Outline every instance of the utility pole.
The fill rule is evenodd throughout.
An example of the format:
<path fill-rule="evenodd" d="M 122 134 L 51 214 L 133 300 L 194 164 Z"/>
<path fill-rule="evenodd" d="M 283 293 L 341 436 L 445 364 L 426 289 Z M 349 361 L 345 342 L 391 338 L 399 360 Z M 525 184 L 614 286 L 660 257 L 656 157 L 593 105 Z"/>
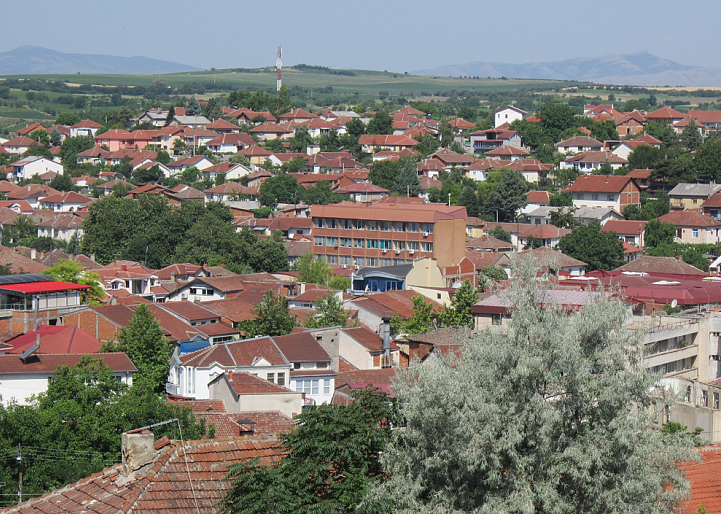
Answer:
<path fill-rule="evenodd" d="M 22 459 L 21 446 L 22 445 L 18 444 L 18 453 L 16 459 L 18 466 L 18 500 L 20 504 L 22 501 L 23 477 L 22 468 Z"/>

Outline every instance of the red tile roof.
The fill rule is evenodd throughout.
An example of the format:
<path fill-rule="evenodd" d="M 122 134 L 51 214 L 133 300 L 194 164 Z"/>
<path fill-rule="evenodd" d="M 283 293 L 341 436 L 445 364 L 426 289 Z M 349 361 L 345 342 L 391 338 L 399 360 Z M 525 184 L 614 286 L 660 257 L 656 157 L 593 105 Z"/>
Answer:
<path fill-rule="evenodd" d="M 632 262 L 619 267 L 614 271 L 620 271 L 669 274 L 688 275 L 707 275 L 707 273 L 702 271 L 695 267 L 685 263 L 680 258 L 668 257 L 658 257 L 645 255 Z"/>
<path fill-rule="evenodd" d="M 234 392 L 238 395 L 271 394 L 285 394 L 291 392 L 295 392 L 285 387 L 277 385 L 274 383 L 250 373 L 244 372 L 225 372 L 225 376 Z"/>
<path fill-rule="evenodd" d="M 392 397 L 394 397 L 392 390 L 392 382 L 397 372 L 397 368 L 381 368 L 379 369 L 372 369 L 358 370 L 340 373 L 336 376 L 336 389 L 346 385 L 353 389 L 362 389 L 368 387 L 378 387 Z"/>
<path fill-rule="evenodd" d="M 530 191 L 526 193 L 529 203 L 538 204 L 542 204 L 548 205 L 550 198 L 550 193 L 547 191 Z"/>
<path fill-rule="evenodd" d="M 384 146 L 414 146 L 420 143 L 416 140 L 404 135 L 374 135 L 362 134 L 359 139 L 359 145 L 363 146 L 363 145 L 383 147 Z"/>
<path fill-rule="evenodd" d="M 331 359 L 327 353 L 316 340 L 312 332 L 305 331 L 272 338 L 275 344 L 289 362 L 329 362 Z"/>
<path fill-rule="evenodd" d="M 179 361 L 185 366 L 193 366 L 205 368 L 211 367 L 215 363 L 228 368 L 240 366 L 251 366 L 261 357 L 274 366 L 288 365 L 288 362 L 270 337 L 264 337 L 226 343 L 217 344 L 182 356 Z"/>
<path fill-rule="evenodd" d="M 629 172 L 626 176 L 630 178 L 638 179 L 642 180 L 645 179 L 649 179 L 652 172 L 652 169 L 634 169 Z"/>
<path fill-rule="evenodd" d="M 342 330 L 371 352 L 379 352 L 383 351 L 383 339 L 373 331 L 364 327 L 358 327 L 356 328 L 347 328 Z M 397 349 L 398 347 L 395 342 L 391 341 L 391 349 Z"/>
<path fill-rule="evenodd" d="M 627 176 L 590 175 L 581 175 L 576 180 L 567 190 L 573 192 L 587 192 L 610 193 L 619 193 L 623 191 L 628 183 L 633 179 Z"/>
<path fill-rule="evenodd" d="M 702 504 L 707 514 L 721 512 L 721 446 L 716 445 L 699 448 L 701 458 L 700 462 L 694 462 L 681 465 L 690 484 L 690 498 L 679 506 L 675 511 L 679 514 L 697 514 Z"/>
<path fill-rule="evenodd" d="M 42 325 L 38 330 L 25 333 L 7 341 L 13 347 L 5 352 L 9 354 L 21 354 L 39 342 L 40 348 L 34 353 L 57 354 L 83 354 L 96 353 L 101 346 L 101 342 L 89 334 L 75 327 Z"/>
<path fill-rule="evenodd" d="M 655 111 L 651 112 L 646 115 L 646 120 L 665 120 L 680 119 L 685 118 L 683 114 L 669 107 L 663 107 Z"/>
<path fill-rule="evenodd" d="M 526 156 L 531 155 L 524 150 L 513 147 L 509 145 L 506 145 L 491 151 L 485 153 L 485 155 L 494 156 L 512 156 L 517 155 L 522 156 Z"/>
<path fill-rule="evenodd" d="M 612 231 L 622 235 L 626 234 L 641 235 L 645 229 L 647 221 L 617 220 L 608 220 L 601 229 L 602 232 L 610 232 Z"/>
<path fill-rule="evenodd" d="M 43 354 L 35 352 L 23 362 L 18 355 L 0 355 L 0 374 L 31 373 L 41 373 L 54 372 L 58 366 L 63 365 L 73 368 L 86 355 L 99 359 L 114 371 L 126 371 L 135 372 L 137 370 L 126 354 L 121 352 L 113 353 L 100 353 L 82 354 L 78 353 L 70 354 Z"/>
<path fill-rule="evenodd" d="M 672 211 L 658 218 L 659 221 L 671 223 L 677 226 L 702 227 L 716 227 L 721 226 L 721 222 L 695 211 Z"/>

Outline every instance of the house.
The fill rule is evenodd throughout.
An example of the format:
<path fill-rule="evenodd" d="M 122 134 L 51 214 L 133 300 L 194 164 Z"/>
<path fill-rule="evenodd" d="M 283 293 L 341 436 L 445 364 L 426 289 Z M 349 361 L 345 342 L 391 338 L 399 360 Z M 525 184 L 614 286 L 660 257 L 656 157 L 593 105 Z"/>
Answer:
<path fill-rule="evenodd" d="M 600 104 L 596 105 L 588 104 L 584 105 L 583 114 L 588 117 L 593 117 L 601 115 L 608 115 L 612 117 L 621 115 L 621 113 L 615 109 L 614 110 L 613 104 Z"/>
<path fill-rule="evenodd" d="M 274 156 L 273 153 L 265 149 L 259 145 L 251 145 L 238 152 L 238 155 L 243 155 L 248 158 L 254 170 L 263 166 L 265 161 L 269 161 L 276 166 L 280 166 L 281 161 Z"/>
<path fill-rule="evenodd" d="M 702 204 L 721 189 L 721 184 L 694 184 L 682 183 L 675 186 L 668 194 L 670 201 L 670 205 L 671 209 L 679 209 L 683 210 L 698 209 L 702 206 Z"/>
<path fill-rule="evenodd" d="M 640 189 L 633 179 L 626 176 L 588 175 L 581 175 L 565 190 L 572 193 L 574 207 L 611 207 L 621 214 L 627 205 L 640 205 Z"/>
<path fill-rule="evenodd" d="M 550 170 L 554 168 L 554 165 L 550 163 L 549 164 L 543 163 L 539 160 L 535 159 L 516 159 L 509 163 L 508 167 L 513 170 L 517 171 L 522 174 L 523 178 L 527 181 L 533 183 L 538 183 L 541 177 L 544 177 Z"/>
<path fill-rule="evenodd" d="M 288 253 L 288 261 L 290 267 L 299 259 L 303 256 L 309 253 L 312 253 L 312 242 L 304 239 L 302 240 L 294 240 L 284 241 L 284 245 Z"/>
<path fill-rule="evenodd" d="M 193 302 L 200 302 L 226 299 L 229 294 L 243 292 L 246 288 L 245 281 L 243 276 L 238 275 L 226 277 L 213 277 L 197 278 L 175 290 L 167 296 L 167 301 L 178 301 L 187 300 Z"/>
<path fill-rule="evenodd" d="M 375 153 L 382 150 L 388 150 L 398 152 L 407 148 L 412 148 L 418 144 L 419 142 L 414 139 L 404 135 L 374 135 L 364 134 L 360 136 L 358 144 L 362 147 L 363 151 L 369 153 Z"/>
<path fill-rule="evenodd" d="M 701 130 L 702 135 L 704 138 L 721 129 L 721 111 L 688 110 L 687 115 L 692 117 Z"/>
<path fill-rule="evenodd" d="M 308 112 L 303 109 L 299 108 L 292 108 L 290 112 L 280 115 L 279 119 L 281 122 L 285 121 L 300 122 L 313 120 L 319 117 Z"/>
<path fill-rule="evenodd" d="M 213 140 L 218 137 L 218 133 L 204 127 L 192 128 L 189 127 L 184 129 L 180 137 L 188 148 L 198 148 L 207 144 L 208 142 Z"/>
<path fill-rule="evenodd" d="M 471 129 L 475 129 L 475 125 L 462 118 L 453 118 L 448 122 L 452 130 L 453 134 L 458 135 L 462 134 Z"/>
<path fill-rule="evenodd" d="M 274 123 L 267 122 L 250 129 L 250 134 L 257 136 L 260 140 L 265 141 L 280 139 L 287 139 L 293 136 L 293 131 Z"/>
<path fill-rule="evenodd" d="M 339 356 L 359 370 L 376 369 L 383 369 L 383 358 L 385 351 L 383 343 L 383 338 L 373 331 L 365 327 L 359 327 L 355 328 L 345 328 L 340 330 L 339 347 Z M 400 350 L 395 342 L 389 341 L 389 345 L 390 362 L 385 363 L 397 367 L 400 365 Z"/>
<path fill-rule="evenodd" d="M 101 164 L 105 164 L 111 154 L 111 152 L 105 150 L 99 147 L 95 146 L 94 147 L 79 153 L 76 156 L 79 163 Z"/>
<path fill-rule="evenodd" d="M 688 244 L 718 244 L 721 231 L 721 222 L 715 219 L 695 211 L 672 211 L 658 218 L 662 222 L 670 223 L 676 226 L 676 237 L 680 242 Z"/>
<path fill-rule="evenodd" d="M 205 190 L 204 194 L 206 202 L 217 201 L 227 202 L 233 200 L 245 198 L 257 198 L 258 194 L 258 190 L 255 188 L 249 188 L 244 186 L 237 182 L 226 182 L 222 184 Z"/>
<path fill-rule="evenodd" d="M 551 223 L 551 215 L 555 212 L 566 212 L 570 211 L 574 220 L 586 225 L 597 220 L 602 226 L 611 220 L 624 220 L 623 215 L 611 207 L 555 207 L 547 206 L 545 207 L 539 207 L 532 211 L 526 214 L 531 224 L 536 225 L 543 225 Z"/>
<path fill-rule="evenodd" d="M 528 113 L 518 108 L 513 106 L 509 106 L 505 108 L 495 112 L 494 117 L 494 127 L 498 127 L 503 124 L 507 123 L 509 124 L 517 120 L 523 120 Z"/>
<path fill-rule="evenodd" d="M 441 267 L 457 264 L 465 254 L 466 207 L 435 204 L 387 204 L 383 203 L 365 204 L 343 202 L 338 204 L 311 206 L 311 215 L 313 222 L 313 254 L 334 267 L 346 266 L 373 267 L 403 264 L 419 257 L 433 257 Z"/>
<path fill-rule="evenodd" d="M 277 122 L 276 118 L 269 112 L 256 112 L 246 108 L 242 108 L 229 112 L 224 117 L 237 119 L 239 124 L 247 125 L 251 125 L 257 122 Z"/>
<path fill-rule="evenodd" d="M 608 221 L 608 222 L 602 226 L 601 231 L 604 232 L 615 232 L 622 241 L 638 248 L 643 248 L 645 244 L 645 228 L 648 222 L 646 221 L 618 220 Z"/>
<path fill-rule="evenodd" d="M 438 160 L 444 165 L 447 170 L 453 167 L 467 168 L 471 163 L 475 161 L 475 157 L 468 154 L 455 152 L 447 148 L 442 148 L 434 153 L 429 155 L 428 159 Z"/>
<path fill-rule="evenodd" d="M 197 330 L 207 343 L 211 345 L 227 342 L 240 339 L 240 331 L 221 320 L 221 316 L 199 304 L 192 302 L 182 301 L 180 302 L 164 302 L 156 306 L 152 306 L 154 313 L 161 323 L 164 315 L 161 310 L 169 313 Z M 188 352 L 187 347 L 181 345 L 180 353 Z M 170 323 L 165 322 L 163 326 L 170 327 Z"/>
<path fill-rule="evenodd" d="M 6 176 L 7 180 L 14 182 L 18 182 L 22 179 L 29 179 L 36 175 L 42 175 L 48 172 L 53 172 L 59 174 L 63 174 L 64 167 L 60 164 L 42 157 L 34 156 L 28 156 L 20 159 L 12 163 L 12 170 Z"/>
<path fill-rule="evenodd" d="M 477 238 L 466 241 L 466 248 L 473 251 L 480 252 L 509 252 L 515 249 L 514 245 L 511 244 L 496 238 L 487 234 Z"/>
<path fill-rule="evenodd" d="M 557 151 L 568 154 L 569 153 L 579 153 L 595 151 L 601 151 L 604 147 L 603 143 L 591 137 L 585 136 L 577 136 L 561 141 L 555 144 Z"/>
<path fill-rule="evenodd" d="M 19 136 L 5 142 L 1 145 L 7 153 L 18 155 L 23 154 L 33 145 L 39 145 L 39 143 L 32 139 L 25 136 Z"/>
<path fill-rule="evenodd" d="M 30 350 L 35 354 L 78 354 L 85 355 L 99 352 L 102 342 L 91 335 L 75 327 L 70 327 L 55 325 L 42 325 L 35 330 L 8 339 L 4 344 L 10 347 L 0 351 L 3 354 L 21 355 Z M 36 344 L 40 348 L 33 348 Z"/>
<path fill-rule="evenodd" d="M 685 115 L 669 107 L 663 107 L 655 111 L 651 112 L 645 115 L 646 121 L 653 121 L 663 123 L 669 123 L 673 124 L 685 118 Z"/>
<path fill-rule="evenodd" d="M 94 137 L 96 147 L 104 146 L 111 152 L 126 148 L 128 145 L 128 141 L 130 133 L 121 129 L 112 129 Z"/>
<path fill-rule="evenodd" d="M 145 123 L 149 123 L 152 125 L 159 127 L 164 127 L 166 123 L 169 111 L 165 111 L 158 108 L 151 110 L 147 111 L 140 116 L 137 120 L 138 124 Z"/>
<path fill-rule="evenodd" d="M 645 115 L 636 110 L 630 113 L 625 113 L 619 116 L 613 118 L 617 132 L 620 138 L 624 138 L 638 134 L 642 132 L 646 124 Z"/>
<path fill-rule="evenodd" d="M 38 345 L 33 345 L 21 355 L 13 354 L 6 354 L 0 355 L 0 397 L 4 407 L 13 402 L 22 405 L 28 405 L 31 396 L 47 391 L 48 381 L 53 379 L 58 366 L 75 367 L 86 354 L 82 353 L 70 353 L 52 354 L 40 353 Z M 113 376 L 128 386 L 132 385 L 132 378 L 137 369 L 124 352 L 115 353 L 89 353 L 90 356 L 100 360 L 111 369 Z"/>
<path fill-rule="evenodd" d="M 648 169 L 634 169 L 629 172 L 626 176 L 634 180 L 641 190 L 647 190 L 650 186 L 651 176 L 652 170 Z"/>
<path fill-rule="evenodd" d="M 517 263 L 521 264 L 531 261 L 533 265 L 547 270 L 552 274 L 561 278 L 576 277 L 585 275 L 585 269 L 587 264 L 579 260 L 566 255 L 547 246 L 543 246 L 535 249 L 522 251 L 517 254 Z M 511 270 L 503 266 L 508 274 Z"/>
<path fill-rule="evenodd" d="M 357 294 L 391 291 L 396 290 L 412 290 L 425 295 L 424 293 L 427 288 L 444 288 L 445 284 L 441 270 L 433 259 L 425 258 L 420 258 L 404 264 L 373 268 L 363 268 L 351 274 L 352 290 Z"/>
<path fill-rule="evenodd" d="M 70 137 L 76 137 L 81 136 L 90 137 L 94 137 L 99 129 L 102 128 L 102 125 L 92 120 L 86 119 L 70 127 Z"/>
<path fill-rule="evenodd" d="M 518 132 L 502 128 L 494 128 L 496 129 L 479 130 L 470 134 L 469 137 L 471 148 L 474 154 L 483 154 L 489 151 L 498 149 L 504 146 L 512 146 L 520 149 L 522 142 L 522 138 Z"/>
<path fill-rule="evenodd" d="M 214 165 L 205 155 L 196 155 L 171 162 L 166 166 L 175 174 L 179 174 L 190 167 L 194 167 L 200 171 L 202 171 Z"/>
<path fill-rule="evenodd" d="M 204 116 L 195 116 L 181 115 L 177 114 L 177 108 L 176 110 L 176 114 L 168 125 L 181 125 L 186 126 L 192 128 L 198 128 L 206 126 L 211 122 Z"/>
<path fill-rule="evenodd" d="M 310 236 L 312 229 L 312 220 L 309 218 L 278 217 L 273 219 L 268 227 L 269 236 L 278 232 L 280 232 L 283 238 L 294 239 Z"/>
<path fill-rule="evenodd" d="M 38 233 L 38 237 L 49 237 L 69 242 L 74 238 L 78 238 L 82 239 L 83 233 L 83 217 L 75 213 L 67 212 L 63 212 L 45 217 L 36 223 Z"/>
<path fill-rule="evenodd" d="M 544 246 L 552 248 L 556 246 L 561 238 L 571 233 L 572 229 L 562 229 L 550 224 L 543 224 L 535 227 L 531 230 L 518 235 L 517 238 L 518 241 L 517 248 L 520 252 L 527 243 L 529 238 L 534 237 L 541 240 L 543 245 Z"/>
<path fill-rule="evenodd" d="M 229 153 L 233 154 L 247 147 L 255 144 L 255 142 L 249 134 L 243 133 L 222 133 L 216 137 L 205 142 L 206 147 L 214 153 L 219 154 Z"/>
<path fill-rule="evenodd" d="M 224 162 L 205 168 L 201 171 L 201 175 L 205 178 L 215 180 L 218 175 L 224 177 L 225 181 L 233 180 L 237 180 L 251 173 L 250 170 L 240 164 Z"/>
<path fill-rule="evenodd" d="M 628 164 L 627 160 L 616 155 L 609 151 L 601 151 L 586 152 L 574 156 L 568 157 L 560 163 L 560 168 L 565 169 L 569 169 L 574 168 L 583 173 L 591 173 L 600 169 L 607 161 L 614 170 L 619 168 Z"/>
<path fill-rule="evenodd" d="M 367 182 L 361 182 L 338 188 L 333 192 L 340 194 L 349 195 L 354 202 L 373 202 L 389 195 L 389 191 L 383 188 Z"/>
<path fill-rule="evenodd" d="M 413 315 L 413 298 L 417 296 L 424 296 L 414 291 L 408 290 L 393 290 L 370 294 L 345 300 L 344 308 L 358 311 L 358 318 L 361 324 L 380 334 L 384 332 L 384 327 L 396 314 L 402 318 L 407 319 Z M 433 309 L 440 309 L 440 303 L 424 297 L 426 304 L 430 304 Z"/>
<path fill-rule="evenodd" d="M 40 200 L 40 209 L 48 209 L 57 212 L 71 212 L 79 210 L 91 202 L 91 199 L 78 193 L 71 191 L 65 193 L 52 195 L 45 197 Z"/>
<path fill-rule="evenodd" d="M 277 411 L 290 417 L 300 414 L 305 403 L 304 394 L 274 383 L 247 372 L 232 372 L 225 372 L 211 380 L 208 386 L 211 399 L 223 400 L 228 410 L 236 412 L 248 411 L 269 410 Z"/>
<path fill-rule="evenodd" d="M 228 476 L 230 466 L 258 458 L 261 465 L 270 465 L 282 458 L 275 437 L 260 435 L 253 437 L 257 412 L 238 414 L 235 431 L 241 438 L 171 442 L 166 437 L 155 441 L 152 433 L 146 430 L 123 433 L 122 450 L 123 462 L 37 498 L 21 503 L 7 510 L 19 514 L 30 514 L 35 512 L 76 513 L 87 511 L 88 504 L 97 511 L 119 514 L 167 514 L 174 513 L 215 514 L 217 506 L 233 486 Z M 283 428 L 288 426 L 288 421 L 282 421 Z M 288 419 L 278 413 L 277 418 Z M 170 489 L 173 499 L 169 500 Z"/>
<path fill-rule="evenodd" d="M 629 141 L 623 141 L 613 149 L 612 153 L 617 156 L 628 160 L 629 155 L 640 146 L 644 145 L 656 148 L 660 148 L 662 144 L 661 141 L 645 133 L 644 133 Z"/>
<path fill-rule="evenodd" d="M 6 194 L 8 200 L 25 200 L 33 209 L 38 209 L 40 205 L 40 199 L 55 194 L 60 194 L 60 192 L 55 190 L 47 185 L 43 184 L 28 184 L 28 185 Z"/>
<path fill-rule="evenodd" d="M 507 145 L 484 153 L 486 157 L 492 159 L 497 159 L 513 161 L 524 158 L 530 156 L 530 153 L 522 149 L 514 147 L 510 145 Z"/>

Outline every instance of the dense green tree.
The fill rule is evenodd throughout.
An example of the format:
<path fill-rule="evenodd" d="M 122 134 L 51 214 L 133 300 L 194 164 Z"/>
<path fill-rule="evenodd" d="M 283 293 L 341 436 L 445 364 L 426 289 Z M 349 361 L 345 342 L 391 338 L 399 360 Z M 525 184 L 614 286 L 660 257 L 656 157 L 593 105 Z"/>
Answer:
<path fill-rule="evenodd" d="M 571 192 L 567 191 L 562 191 L 558 193 L 550 195 L 549 200 L 549 206 L 562 207 L 566 206 L 571 207 L 573 206 L 573 201 Z"/>
<path fill-rule="evenodd" d="M 312 186 L 307 189 L 300 187 L 298 187 L 299 199 L 308 205 L 327 205 L 333 203 L 338 203 L 349 199 L 347 195 L 336 193 L 331 190 L 330 181 L 319 181 L 313 186 Z"/>
<path fill-rule="evenodd" d="M 54 124 L 59 125 L 71 126 L 77 124 L 83 120 L 76 114 L 72 113 L 59 113 L 56 118 Z"/>
<path fill-rule="evenodd" d="M 23 214 L 21 214 L 16 217 L 13 225 L 6 225 L 3 235 L 3 245 L 8 246 L 17 246 L 21 240 L 32 237 L 37 237 L 37 227 L 32 218 Z"/>
<path fill-rule="evenodd" d="M 314 138 L 310 135 L 309 128 L 304 125 L 296 128 L 293 137 L 288 140 L 291 152 L 299 152 L 303 153 L 307 151 L 307 147 L 315 143 Z"/>
<path fill-rule="evenodd" d="M 138 370 L 133 379 L 141 385 L 144 385 L 156 393 L 164 393 L 169 371 L 169 361 L 171 354 L 171 348 L 170 344 L 163 334 L 163 330 L 150 309 L 144 304 L 139 304 L 135 309 L 134 314 L 126 326 L 121 328 L 118 338 L 117 350 L 126 353 Z"/>
<path fill-rule="evenodd" d="M 149 168 L 139 168 L 132 172 L 133 178 L 143 183 L 154 182 L 161 180 L 164 176 L 162 171 L 157 164 Z"/>
<path fill-rule="evenodd" d="M 531 235 L 526 239 L 526 243 L 524 245 L 523 250 L 531 250 L 545 246 L 544 245 L 544 241 L 541 239 Z"/>
<path fill-rule="evenodd" d="M 279 203 L 284 203 L 289 204 L 298 202 L 299 188 L 297 181 L 294 177 L 288 174 L 283 173 L 270 177 L 261 184 L 259 199 L 261 205 L 274 207 Z"/>
<path fill-rule="evenodd" d="M 42 273 L 52 277 L 59 281 L 88 286 L 90 288 L 85 294 L 85 298 L 89 305 L 101 305 L 103 300 L 106 296 L 100 281 L 100 276 L 96 273 L 87 270 L 79 263 L 69 259 L 57 262 L 50 268 Z"/>
<path fill-rule="evenodd" d="M 487 233 L 498 239 L 507 243 L 511 243 L 511 234 L 503 229 L 501 225 L 497 225 Z"/>
<path fill-rule="evenodd" d="M 385 134 L 388 135 L 393 133 L 393 128 L 392 126 L 393 120 L 389 113 L 389 111 L 385 109 L 379 109 L 370 120 L 367 126 L 366 131 L 367 134 L 377 134 L 381 135 Z"/>
<path fill-rule="evenodd" d="M 594 172 L 594 174 L 603 175 L 614 175 L 614 169 L 607 159 L 598 170 L 597 172 Z"/>
<path fill-rule="evenodd" d="M 561 133 L 569 129 L 578 127 L 578 123 L 574 110 L 566 104 L 560 103 L 555 104 L 549 103 L 543 106 L 538 112 L 544 132 L 550 139 L 554 143 L 560 141 Z"/>
<path fill-rule="evenodd" d="M 703 141 L 701 134 L 698 127 L 692 119 L 682 131 L 681 136 L 681 141 L 686 149 L 690 151 L 694 151 L 698 149 L 701 145 Z"/>
<path fill-rule="evenodd" d="M 186 185 L 191 185 L 197 181 L 200 176 L 200 171 L 196 166 L 191 166 L 182 171 L 181 175 L 183 180 Z"/>
<path fill-rule="evenodd" d="M 385 394 L 376 389 L 353 390 L 349 405 L 323 405 L 311 408 L 296 417 L 297 429 L 281 436 L 279 446 L 284 458 L 270 465 L 260 465 L 258 459 L 231 466 L 229 478 L 233 486 L 220 505 L 221 514 L 265 514 L 271 505 L 273 512 L 278 514 L 327 513 L 352 513 L 371 489 L 387 478 L 380 464 L 380 456 L 392 436 L 391 428 L 395 419 L 393 404 Z"/>
<path fill-rule="evenodd" d="M 397 177 L 401 170 L 401 165 L 400 161 L 394 161 L 387 159 L 374 162 L 370 169 L 368 177 L 368 181 L 377 186 L 390 190 L 392 190 Z"/>
<path fill-rule="evenodd" d="M 429 134 L 425 134 L 424 136 L 416 136 L 416 140 L 420 143 L 413 148 L 423 155 L 427 156 L 437 151 L 440 146 L 440 141 L 435 137 Z"/>
<path fill-rule="evenodd" d="M 478 300 L 476 291 L 470 281 L 466 280 L 462 284 L 454 293 L 449 307 L 444 307 L 438 316 L 439 322 L 444 326 L 453 326 L 473 328 L 474 324 L 474 318 L 471 312 L 471 308 Z"/>
<path fill-rule="evenodd" d="M 695 183 L 697 178 L 696 173 L 691 154 L 684 153 L 677 155 L 671 155 L 659 163 L 657 165 L 652 173 L 652 180 L 665 181 L 668 187 L 673 187 L 680 183 Z"/>
<path fill-rule="evenodd" d="M 638 335 L 627 328 L 627 308 L 619 299 L 600 297 L 572 315 L 560 305 L 550 309 L 547 301 L 539 301 L 544 285 L 538 285 L 535 269 L 523 269 L 517 282 L 502 294 L 512 306 L 508 330 L 487 330 L 460 340 L 462 357 L 448 365 L 429 366 L 414 362 L 400 376 L 394 389 L 404 427 L 383 451 L 382 466 L 393 476 L 364 502 L 368 512 L 460 513 L 503 512 L 623 512 L 631 514 L 670 513 L 690 488 L 678 463 L 698 458 L 689 438 L 662 434 L 656 422 L 672 400 L 654 394 L 658 378 L 643 367 L 643 346 Z"/>
<path fill-rule="evenodd" d="M 168 152 L 162 149 L 161 149 L 157 151 L 156 159 L 155 160 L 161 164 L 166 165 L 170 163 L 171 162 L 171 158 Z"/>
<path fill-rule="evenodd" d="M 297 278 L 298 282 L 313 283 L 327 286 L 333 275 L 333 270 L 326 262 L 320 259 L 316 259 L 312 253 L 307 253 L 299 258 L 293 263 L 292 270 L 300 272 Z"/>
<path fill-rule="evenodd" d="M 308 328 L 317 328 L 339 326 L 344 328 L 348 326 L 350 322 L 350 311 L 345 310 L 343 306 L 343 300 L 332 292 L 314 302 L 314 307 L 317 311 L 310 315 L 303 325 Z"/>
<path fill-rule="evenodd" d="M 186 232 L 184 240 L 176 247 L 175 262 L 190 262 L 195 264 L 218 265 L 232 262 L 242 251 L 241 241 L 232 224 L 209 213 L 200 217 Z"/>
<path fill-rule="evenodd" d="M 662 149 L 646 145 L 639 145 L 631 153 L 628 158 L 629 164 L 629 168 L 634 169 L 653 169 L 664 159 L 664 152 Z"/>
<path fill-rule="evenodd" d="M 223 115 L 222 111 L 215 98 L 211 97 L 203 107 L 202 105 L 201 113 L 207 118 L 212 121 L 213 120 L 222 119 Z"/>
<path fill-rule="evenodd" d="M 202 110 L 194 95 L 188 103 L 185 108 L 185 112 L 187 116 L 198 116 L 202 115 Z"/>
<path fill-rule="evenodd" d="M 437 316 L 433 311 L 433 305 L 426 301 L 425 297 L 419 294 L 413 297 L 413 313 L 410 318 L 404 319 L 396 313 L 391 321 L 391 328 L 394 334 L 399 334 L 416 335 L 425 333 L 432 329 L 434 321 Z"/>
<path fill-rule="evenodd" d="M 508 279 L 508 275 L 504 269 L 498 266 L 490 265 L 481 269 L 478 275 L 479 285 L 479 289 L 487 291 L 492 289 L 497 281 Z"/>
<path fill-rule="evenodd" d="M 602 232 L 600 223 L 595 221 L 587 225 L 582 225 L 574 229 L 572 233 L 566 235 L 559 240 L 558 249 L 565 254 L 587 263 L 586 270 L 591 271 L 598 269 L 611 270 L 623 265 L 624 249 L 623 244 L 615 232 Z"/>
<path fill-rule="evenodd" d="M 50 182 L 49 186 L 54 189 L 64 192 L 70 191 L 73 189 L 73 185 L 71 177 L 66 173 L 57 174 Z"/>
<path fill-rule="evenodd" d="M 56 147 L 61 145 L 62 143 L 62 136 L 59 131 L 55 128 L 49 133 L 49 138 L 51 146 Z"/>
<path fill-rule="evenodd" d="M 403 163 L 398 173 L 395 178 L 393 186 L 393 192 L 398 195 L 403 196 L 417 197 L 420 193 L 420 180 L 418 176 L 417 166 L 414 161 L 410 159 L 406 159 Z"/>
<path fill-rule="evenodd" d="M 652 219 L 646 224 L 645 231 L 645 247 L 658 247 L 670 244 L 672 244 L 676 235 L 676 229 L 675 225 L 666 222 L 662 222 L 657 219 Z"/>
<path fill-rule="evenodd" d="M 471 184 L 466 183 L 462 188 L 461 193 L 457 201 L 457 205 L 466 207 L 467 214 L 473 217 L 477 217 L 480 212 L 480 203 L 478 197 L 476 188 Z"/>
<path fill-rule="evenodd" d="M 340 138 L 336 129 L 331 129 L 328 133 L 320 136 L 319 140 L 319 144 L 321 152 L 338 152 L 342 144 Z"/>
<path fill-rule="evenodd" d="M 246 227 L 239 235 L 241 242 L 241 252 L 235 259 L 237 263 L 242 263 L 250 267 L 257 272 L 262 272 L 273 273 L 277 272 L 288 271 L 288 253 L 283 243 L 282 239 L 276 236 L 272 238 L 261 238 L 253 233 Z"/>
<path fill-rule="evenodd" d="M 63 165 L 66 169 L 75 167 L 77 164 L 77 154 L 94 147 L 94 139 L 90 136 L 76 136 L 66 138 L 61 144 L 59 156 Z"/>
<path fill-rule="evenodd" d="M 567 228 L 572 229 L 578 226 L 581 223 L 575 219 L 573 215 L 576 209 L 572 208 L 566 209 L 561 207 L 560 209 L 550 212 L 550 223 L 555 226 L 559 228 Z"/>
<path fill-rule="evenodd" d="M 694 164 L 698 172 L 698 176 L 700 180 L 721 182 L 721 138 L 708 138 L 705 143 L 699 148 L 694 157 Z"/>
<path fill-rule="evenodd" d="M 37 142 L 41 145 L 46 147 L 50 145 L 50 139 L 46 130 L 42 129 L 38 129 L 40 130 L 36 130 L 30 134 L 30 138 Z"/>
<path fill-rule="evenodd" d="M 255 305 L 251 311 L 256 319 L 245 320 L 239 323 L 239 327 L 247 338 L 259 336 L 278 336 L 290 333 L 296 325 L 296 316 L 290 312 L 288 301 L 282 294 L 271 291 L 267 291 L 263 293 L 261 302 Z"/>
<path fill-rule="evenodd" d="M 489 197 L 485 207 L 485 213 L 491 215 L 497 212 L 499 221 L 510 222 L 515 221 L 519 211 L 523 207 L 528 203 L 528 199 L 526 195 L 529 189 L 528 184 L 519 171 L 511 170 L 504 173 L 499 184 L 494 190 Z"/>

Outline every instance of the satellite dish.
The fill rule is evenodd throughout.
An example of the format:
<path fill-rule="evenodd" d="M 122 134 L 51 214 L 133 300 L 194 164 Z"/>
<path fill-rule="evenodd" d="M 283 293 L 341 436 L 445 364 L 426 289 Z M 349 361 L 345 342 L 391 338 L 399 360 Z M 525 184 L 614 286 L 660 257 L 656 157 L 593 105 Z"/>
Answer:
<path fill-rule="evenodd" d="M 678 304 L 677 300 L 675 299 L 673 300 L 672 300 L 671 304 L 671 308 L 676 308 Z"/>

